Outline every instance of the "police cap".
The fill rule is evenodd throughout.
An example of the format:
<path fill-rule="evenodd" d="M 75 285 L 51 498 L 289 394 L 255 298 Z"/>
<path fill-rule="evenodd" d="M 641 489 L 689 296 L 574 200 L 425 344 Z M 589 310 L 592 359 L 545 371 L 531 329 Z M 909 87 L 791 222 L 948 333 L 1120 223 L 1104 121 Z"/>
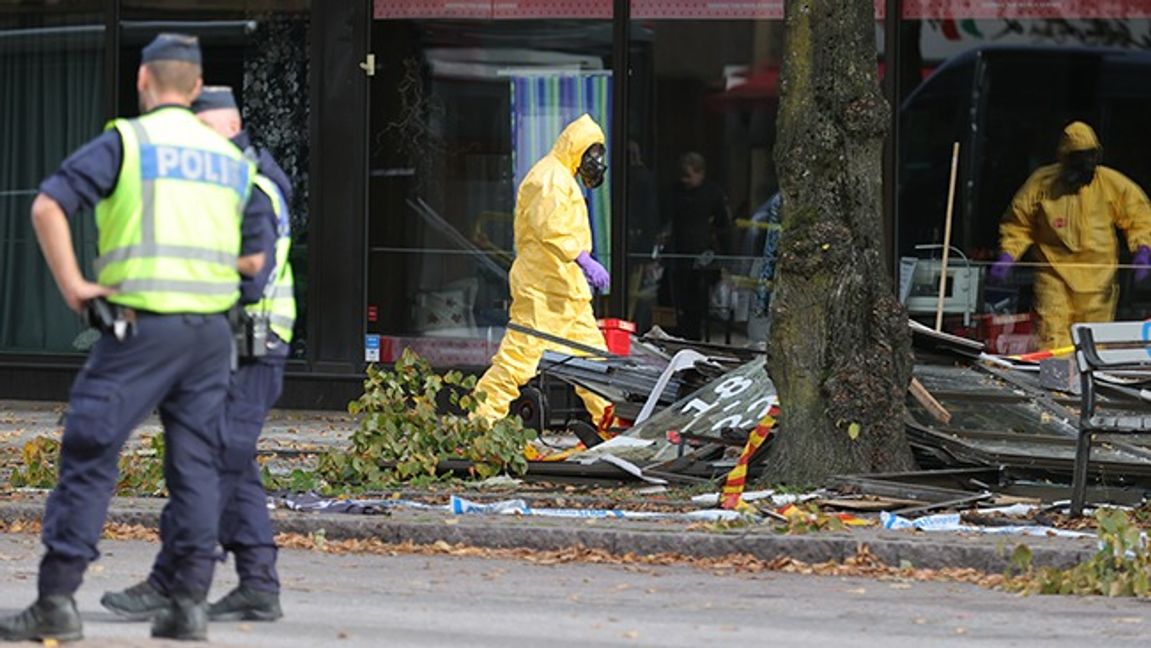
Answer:
<path fill-rule="evenodd" d="M 205 86 L 198 97 L 192 104 L 191 108 L 194 113 L 200 113 L 210 110 L 231 108 L 235 109 L 237 106 L 233 93 L 232 88 L 228 86 Z"/>
<path fill-rule="evenodd" d="M 173 33 L 161 33 L 142 49 L 142 63 L 165 60 L 185 61 L 197 65 L 201 65 L 201 53 L 197 36 Z"/>

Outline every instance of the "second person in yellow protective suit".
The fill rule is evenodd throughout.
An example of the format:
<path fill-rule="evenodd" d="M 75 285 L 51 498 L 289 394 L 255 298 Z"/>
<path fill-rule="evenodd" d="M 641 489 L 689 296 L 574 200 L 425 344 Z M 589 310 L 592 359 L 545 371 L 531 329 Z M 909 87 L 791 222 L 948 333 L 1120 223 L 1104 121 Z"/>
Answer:
<path fill-rule="evenodd" d="M 1116 279 L 1118 246 L 1117 228 L 1123 231 L 1136 268 L 1135 281 L 1143 281 L 1151 270 L 1151 204 L 1143 190 L 1120 172 L 1098 164 L 1102 150 L 1095 132 L 1086 123 L 1074 122 L 1065 128 L 1058 149 L 1058 163 L 1038 168 L 1016 194 L 1000 226 L 1002 253 L 990 272 L 992 281 L 1005 281 L 1012 265 L 1033 245 L 1041 266 L 1036 270 L 1034 288 L 1039 324 L 1038 344 L 1043 350 L 1070 346 L 1070 324 L 1114 320 L 1118 294 Z"/>
<path fill-rule="evenodd" d="M 591 303 L 591 288 L 607 289 L 610 275 L 591 255 L 592 241 L 585 197 L 576 179 L 577 175 L 589 189 L 601 185 L 606 170 L 604 136 L 600 127 L 586 114 L 567 125 L 548 154 L 533 166 L 518 188 L 514 220 L 514 241 L 517 255 L 510 272 L 510 322 L 597 349 L 606 349 L 604 338 L 596 323 Z M 536 375 L 537 366 L 546 348 L 574 354 L 574 350 L 510 329 L 505 334 L 490 367 L 475 387 L 487 396 L 475 413 L 490 420 L 507 416 L 510 404 L 519 394 L 519 388 Z M 610 403 L 585 390 L 577 389 L 595 425 L 601 425 Z"/>

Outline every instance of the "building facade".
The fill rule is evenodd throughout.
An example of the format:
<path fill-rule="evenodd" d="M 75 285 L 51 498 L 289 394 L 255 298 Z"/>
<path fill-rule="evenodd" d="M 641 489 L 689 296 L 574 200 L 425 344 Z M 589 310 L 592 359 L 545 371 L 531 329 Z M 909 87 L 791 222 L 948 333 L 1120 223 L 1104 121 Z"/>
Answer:
<path fill-rule="evenodd" d="M 293 177 L 293 261 L 300 311 L 285 397 L 287 405 L 341 407 L 357 390 L 366 360 L 387 361 L 408 346 L 439 364 L 473 369 L 487 364 L 506 325 L 515 186 L 568 120 L 588 112 L 607 132 L 610 168 L 604 188 L 588 195 L 595 254 L 613 273 L 612 291 L 596 300 L 598 313 L 674 330 L 683 321 L 682 293 L 674 278 L 697 270 L 711 277 L 703 331 L 686 333 L 738 345 L 764 339 L 770 293 L 771 199 L 778 189 L 773 151 L 784 29 L 782 0 L 235 0 L 0 0 L 0 398 L 62 398 L 94 335 L 60 300 L 36 244 L 27 213 L 40 180 L 113 117 L 136 115 L 135 76 L 141 46 L 162 30 L 194 33 L 203 43 L 205 83 L 234 86 L 247 127 Z M 1052 159 L 1061 125 L 1078 118 L 1097 126 L 1109 163 L 1145 187 L 1151 182 L 1151 148 L 1142 140 L 1151 102 L 1147 51 L 1151 46 L 1151 0 L 875 0 L 877 63 L 893 111 L 884 208 L 894 275 L 913 314 L 922 314 L 941 242 L 953 143 L 961 144 L 951 243 L 956 247 L 946 308 L 948 328 L 1014 351 L 1026 348 L 1031 297 L 1026 267 L 1007 286 L 986 286 L 982 265 L 995 258 L 999 219 L 1016 189 L 1036 166 Z M 707 244 L 687 249 L 668 226 L 678 218 L 712 217 L 682 185 L 687 154 L 705 162 L 705 182 L 726 207 L 726 217 L 710 224 Z M 1120 316 L 1141 316 L 1144 290 L 1120 270 Z M 90 213 L 74 219 L 73 232 L 83 264 L 95 257 L 95 227 Z"/>

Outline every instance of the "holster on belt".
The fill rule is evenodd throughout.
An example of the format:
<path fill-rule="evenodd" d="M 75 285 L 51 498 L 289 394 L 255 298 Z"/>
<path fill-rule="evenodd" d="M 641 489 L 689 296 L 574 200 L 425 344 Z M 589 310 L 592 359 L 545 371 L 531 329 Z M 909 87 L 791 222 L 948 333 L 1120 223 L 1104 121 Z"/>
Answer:
<path fill-rule="evenodd" d="M 87 301 L 86 306 L 86 313 L 87 323 L 92 327 L 103 332 L 113 332 L 114 323 L 117 318 L 117 314 L 118 307 L 109 302 L 103 297 L 97 297 Z"/>
<path fill-rule="evenodd" d="M 88 325 L 100 331 L 113 334 L 118 340 L 123 341 L 129 333 L 133 333 L 136 321 L 136 314 L 134 310 L 111 303 L 105 297 L 97 297 L 86 301 L 86 317 Z"/>
<path fill-rule="evenodd" d="M 267 355 L 268 334 L 270 330 L 270 321 L 267 315 L 249 313 L 241 307 L 235 307 L 229 313 L 229 320 L 232 325 L 235 358 L 239 360 L 249 360 Z"/>

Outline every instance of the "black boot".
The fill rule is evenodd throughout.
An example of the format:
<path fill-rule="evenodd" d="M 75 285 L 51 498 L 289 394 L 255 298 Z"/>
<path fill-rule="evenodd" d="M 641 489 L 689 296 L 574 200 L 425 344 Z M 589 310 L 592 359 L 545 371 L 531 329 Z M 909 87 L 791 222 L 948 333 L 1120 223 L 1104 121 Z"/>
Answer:
<path fill-rule="evenodd" d="M 0 639 L 11 641 L 22 641 L 54 639 L 58 641 L 74 641 L 82 639 L 82 622 L 73 598 L 68 595 L 42 595 L 30 606 L 16 615 L 0 619 Z"/>
<path fill-rule="evenodd" d="M 153 587 L 149 581 L 145 580 L 124 590 L 117 592 L 105 592 L 100 602 L 102 606 L 126 619 L 134 621 L 142 621 L 151 619 L 169 606 L 170 599 Z"/>
<path fill-rule="evenodd" d="M 278 593 L 250 588 L 243 585 L 239 585 L 216 603 L 211 604 L 209 611 L 209 618 L 213 621 L 273 621 L 283 617 Z"/>
<path fill-rule="evenodd" d="M 207 614 L 208 604 L 203 598 L 177 594 L 171 597 L 169 605 L 154 618 L 151 633 L 151 637 L 190 641 L 207 641 L 208 618 Z"/>

